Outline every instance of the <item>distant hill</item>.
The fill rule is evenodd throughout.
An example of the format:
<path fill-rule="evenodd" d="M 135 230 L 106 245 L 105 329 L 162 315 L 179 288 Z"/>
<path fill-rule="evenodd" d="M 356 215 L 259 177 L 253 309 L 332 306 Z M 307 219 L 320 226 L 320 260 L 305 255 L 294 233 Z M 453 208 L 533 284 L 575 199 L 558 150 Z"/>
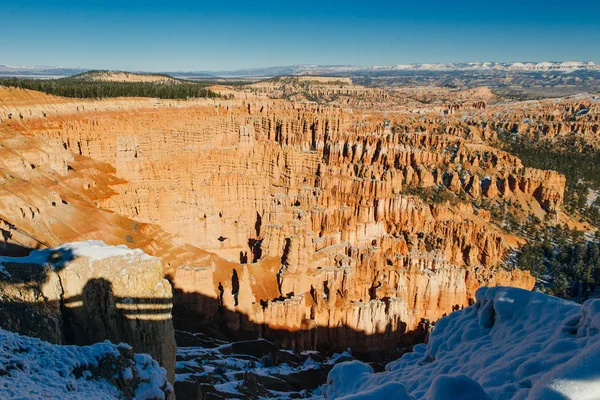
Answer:
<path fill-rule="evenodd" d="M 70 77 L 73 79 L 86 81 L 103 82 L 124 82 L 137 83 L 141 82 L 148 83 L 181 83 L 181 81 L 168 75 L 164 74 L 140 73 L 127 72 L 123 71 L 93 70 L 95 71 L 89 71 Z"/>
<path fill-rule="evenodd" d="M 591 62 L 583 61 L 567 61 L 563 62 L 512 62 L 508 63 L 488 62 L 444 63 L 425 63 L 403 64 L 384 66 L 327 65 L 301 65 L 268 67 L 264 68 L 243 69 L 232 71 L 221 71 L 211 72 L 214 76 L 225 77 L 269 77 L 283 75 L 347 75 L 381 73 L 424 72 L 445 72 L 456 71 L 495 72 L 499 71 L 522 72 L 545 72 L 549 71 L 558 72 L 591 71 L 598 71 L 598 66 Z"/>
<path fill-rule="evenodd" d="M 450 72 L 454 71 L 495 72 L 501 71 L 512 72 L 552 72 L 567 73 L 577 71 L 600 71 L 600 67 L 590 61 L 566 61 L 562 62 L 475 62 L 453 63 L 419 63 L 382 66 L 330 65 L 302 65 L 278 66 L 259 68 L 247 68 L 231 71 L 201 71 L 179 72 L 165 72 L 170 77 L 189 79 L 230 78 L 264 78 L 285 75 L 344 75 L 367 74 L 392 74 L 416 72 Z M 77 68 L 69 68 L 45 66 L 12 66 L 0 65 L 0 76 L 44 78 L 73 76 L 87 72 L 100 72 Z M 147 74 L 140 72 L 126 74 L 158 76 L 165 75 L 157 73 Z"/>
<path fill-rule="evenodd" d="M 13 87 L 39 91 L 51 95 L 75 98 L 101 98 L 124 97 L 144 97 L 170 99 L 211 98 L 223 97 L 207 88 L 207 84 L 202 82 L 177 79 L 163 74 L 148 74 L 119 71 L 89 71 L 72 76 L 55 78 L 50 76 L 43 79 L 38 77 L 20 76 L 0 77 L 0 86 Z"/>

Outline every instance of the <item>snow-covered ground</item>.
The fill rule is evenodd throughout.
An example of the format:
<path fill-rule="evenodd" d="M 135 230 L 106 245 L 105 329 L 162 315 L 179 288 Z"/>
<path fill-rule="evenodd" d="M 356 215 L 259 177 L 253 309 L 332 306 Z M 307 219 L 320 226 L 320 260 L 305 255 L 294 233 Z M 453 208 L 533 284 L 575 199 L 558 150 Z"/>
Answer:
<path fill-rule="evenodd" d="M 0 256 L 0 273 L 9 276 L 8 272 L 3 267 L 2 263 L 37 264 L 42 265 L 51 264 L 54 266 L 60 265 L 67 260 L 61 258 L 67 258 L 86 257 L 91 262 L 113 257 L 122 257 L 131 262 L 148 260 L 154 258 L 140 249 L 131 249 L 124 245 L 112 246 L 98 240 L 91 240 L 87 241 L 67 243 L 54 248 L 35 250 L 25 257 L 8 257 Z M 52 256 L 58 256 L 57 260 L 52 260 Z"/>
<path fill-rule="evenodd" d="M 327 399 L 491 399 L 570 399 L 589 400 L 600 399 L 600 299 L 589 300 L 582 305 L 546 295 L 514 288 L 481 288 L 477 293 L 477 301 L 473 306 L 453 313 L 438 321 L 427 345 L 417 345 L 412 352 L 387 365 L 385 372 L 376 373 L 368 366 L 356 360 L 336 365 L 329 374 L 326 395 Z"/>
<path fill-rule="evenodd" d="M 209 393 L 233 399 L 260 398 L 290 399 L 299 398 L 323 399 L 322 391 L 329 371 L 335 364 L 353 359 L 352 355 L 346 351 L 326 358 L 316 351 L 308 351 L 300 353 L 277 348 L 275 344 L 263 339 L 232 342 L 225 342 L 211 338 L 201 333 L 192 333 L 177 331 L 178 340 L 186 345 L 178 347 L 176 375 L 176 393 L 181 397 L 201 391 L 205 396 Z"/>
<path fill-rule="evenodd" d="M 119 399 L 123 398 L 146 399 L 163 399 L 173 390 L 166 377 L 166 371 L 147 354 L 134 354 L 131 348 L 126 344 L 115 345 L 107 341 L 89 346 L 65 346 L 55 345 L 0 329 L 0 399 Z"/>
<path fill-rule="evenodd" d="M 453 313 L 437 322 L 428 344 L 415 346 L 414 351 L 387 365 L 385 372 L 375 373 L 371 366 L 356 360 L 347 352 L 328 359 L 316 353 L 299 354 L 275 348 L 273 344 L 264 340 L 229 343 L 201 339 L 198 346 L 180 347 L 178 353 L 177 382 L 198 385 L 229 398 L 243 399 L 252 396 L 256 398 L 367 399 L 434 400 L 549 399 L 600 400 L 600 299 L 589 300 L 582 305 L 539 293 L 514 288 L 496 287 L 479 289 L 474 306 Z M 322 372 L 332 368 L 324 385 L 319 388 Z"/>
<path fill-rule="evenodd" d="M 428 344 L 415 346 L 414 351 L 387 365 L 385 372 L 374 373 L 370 365 L 354 360 L 348 352 L 327 359 L 315 352 L 297 353 L 279 349 L 267 340 L 258 340 L 227 343 L 196 334 L 178 333 L 189 344 L 178 349 L 177 383 L 184 392 L 209 392 L 231 398 L 269 398 L 441 400 L 472 399 L 562 399 L 589 400 L 600 399 L 600 299 L 589 300 L 582 305 L 539 293 L 513 288 L 480 288 L 475 304 L 438 321 Z M 166 379 L 166 371 L 147 355 L 133 353 L 130 347 L 106 342 L 88 346 L 58 346 L 0 329 L 0 399 L 66 399 L 165 398 L 165 393 L 172 390 Z M 320 387 L 330 369 L 326 384 Z"/>

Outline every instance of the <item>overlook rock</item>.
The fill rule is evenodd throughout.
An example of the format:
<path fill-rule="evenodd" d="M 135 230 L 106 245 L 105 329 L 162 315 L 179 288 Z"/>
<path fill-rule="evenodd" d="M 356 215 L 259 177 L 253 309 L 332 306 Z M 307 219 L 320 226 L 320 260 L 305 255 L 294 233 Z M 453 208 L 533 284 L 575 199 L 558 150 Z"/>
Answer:
<path fill-rule="evenodd" d="M 148 353 L 166 369 L 169 380 L 174 382 L 176 348 L 171 317 L 172 299 L 171 285 L 163 278 L 162 265 L 157 258 L 151 257 L 138 250 L 130 250 L 124 246 L 112 247 L 98 241 L 71 243 L 56 248 L 34 251 L 27 257 L 0 257 L 0 326 L 24 335 L 37 337 L 52 343 L 86 345 L 109 340 L 115 343 L 128 343 L 135 352 Z"/>

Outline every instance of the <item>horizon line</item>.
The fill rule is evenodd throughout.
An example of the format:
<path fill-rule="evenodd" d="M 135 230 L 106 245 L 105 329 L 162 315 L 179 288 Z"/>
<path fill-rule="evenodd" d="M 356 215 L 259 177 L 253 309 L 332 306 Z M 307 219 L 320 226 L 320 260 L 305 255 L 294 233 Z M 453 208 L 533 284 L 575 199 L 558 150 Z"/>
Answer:
<path fill-rule="evenodd" d="M 201 69 L 193 70 L 130 70 L 115 68 L 108 68 L 63 66 L 41 65 L 22 65 L 0 64 L 0 67 L 19 69 L 19 68 L 44 69 L 68 69 L 86 71 L 101 71 L 158 73 L 199 73 L 222 72 L 234 72 L 248 70 L 253 70 L 296 67 L 342 67 L 365 68 L 387 68 L 402 65 L 409 65 L 413 66 L 418 65 L 471 64 L 482 64 L 486 63 L 499 64 L 512 64 L 516 63 L 531 64 L 551 63 L 556 64 L 567 63 L 572 62 L 584 64 L 591 64 L 595 66 L 600 66 L 594 61 L 590 59 L 586 60 L 565 59 L 565 60 L 524 61 L 523 60 L 507 61 L 465 61 L 419 62 L 410 62 L 402 63 L 370 65 L 356 64 L 329 64 L 307 63 L 298 63 L 282 65 L 272 65 L 256 67 L 241 67 L 234 69 L 221 69 L 205 70 Z"/>

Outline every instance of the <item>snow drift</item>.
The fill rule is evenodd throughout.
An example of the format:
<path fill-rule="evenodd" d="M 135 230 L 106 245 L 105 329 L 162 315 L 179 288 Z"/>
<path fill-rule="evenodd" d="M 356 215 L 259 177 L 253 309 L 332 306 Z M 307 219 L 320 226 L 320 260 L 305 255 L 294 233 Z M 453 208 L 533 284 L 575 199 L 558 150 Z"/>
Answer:
<path fill-rule="evenodd" d="M 441 319 L 436 326 L 427 345 L 417 345 L 412 352 L 387 365 L 384 373 L 373 373 L 372 367 L 356 361 L 336 365 L 329 374 L 326 390 L 328 399 L 474 399 L 576 399 L 585 400 L 600 399 L 600 299 L 589 300 L 582 305 L 546 295 L 508 287 L 482 288 L 476 293 L 476 304 Z"/>
<path fill-rule="evenodd" d="M 89 346 L 67 346 L 55 345 L 0 329 L 0 399 L 118 399 L 123 398 L 146 399 L 168 399 L 173 390 L 167 379 L 165 370 L 147 354 L 137 354 L 126 344 L 115 345 L 109 342 L 99 343 Z"/>

